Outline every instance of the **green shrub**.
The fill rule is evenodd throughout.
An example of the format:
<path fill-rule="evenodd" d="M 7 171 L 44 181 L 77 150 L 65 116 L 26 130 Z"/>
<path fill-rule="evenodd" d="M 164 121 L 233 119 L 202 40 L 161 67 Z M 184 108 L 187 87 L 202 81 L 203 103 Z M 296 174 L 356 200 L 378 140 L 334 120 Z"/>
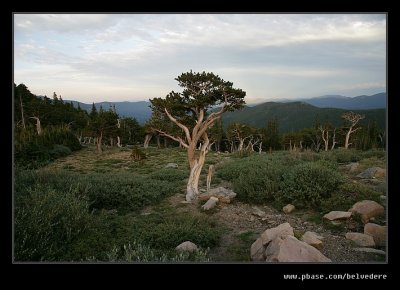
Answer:
<path fill-rule="evenodd" d="M 386 151 L 382 150 L 374 149 L 370 149 L 372 150 L 364 151 L 361 153 L 362 159 L 370 158 L 372 157 L 381 158 L 385 158 L 386 156 Z"/>
<path fill-rule="evenodd" d="M 133 145 L 132 151 L 130 157 L 132 160 L 136 161 L 140 161 L 144 159 L 146 159 L 146 153 L 141 150 L 136 144 L 134 147 Z"/>
<path fill-rule="evenodd" d="M 131 243 L 125 244 L 121 247 L 114 246 L 107 254 L 108 261 L 115 262 L 181 262 L 185 261 L 208 262 L 209 258 L 207 257 L 208 250 L 199 249 L 198 251 L 192 253 L 186 252 L 174 252 L 176 251 L 161 252 L 150 248 L 135 241 Z"/>
<path fill-rule="evenodd" d="M 292 203 L 297 207 L 318 207 L 322 199 L 330 197 L 331 193 L 337 190 L 338 186 L 344 182 L 344 178 L 341 174 L 318 163 L 304 163 L 296 166 L 287 172 L 283 174 L 283 180 L 281 184 L 281 192 L 275 195 L 275 198 L 284 203 Z"/>
<path fill-rule="evenodd" d="M 174 214 L 169 216 L 160 214 L 151 214 L 144 217 L 142 215 L 133 226 L 133 230 L 135 234 L 135 239 L 148 246 L 155 249 L 173 249 L 181 243 L 188 240 L 203 248 L 211 247 L 217 245 L 219 241 L 220 235 L 215 223 L 211 218 L 195 217 L 188 215 L 178 215 Z"/>
<path fill-rule="evenodd" d="M 376 191 L 369 188 L 369 187 L 362 184 L 354 183 L 346 183 L 339 186 L 338 190 L 333 193 L 330 197 L 326 199 L 321 201 L 320 209 L 324 212 L 328 212 L 333 210 L 346 211 L 350 209 L 352 205 L 359 201 L 364 200 L 372 200 L 380 203 L 380 193 Z"/>
<path fill-rule="evenodd" d="M 153 176 L 136 176 L 126 172 L 112 173 L 108 172 L 102 173 L 91 173 L 83 175 L 73 172 L 65 170 L 54 170 L 42 169 L 35 173 L 25 171 L 19 171 L 16 175 L 16 185 L 22 193 L 27 191 L 34 184 L 41 184 L 59 191 L 62 191 L 70 188 L 72 184 L 79 193 L 88 197 L 90 202 L 90 209 L 117 209 L 120 211 L 137 210 L 149 205 L 158 203 L 166 197 L 176 193 L 178 188 L 182 185 L 183 172 L 177 170 L 162 177 L 164 170 L 156 171 Z"/>
<path fill-rule="evenodd" d="M 26 194 L 19 195 L 16 191 L 15 202 L 15 244 L 14 253 L 16 261 L 52 261 L 57 260 L 68 248 L 73 241 L 86 231 L 85 230 L 91 225 L 91 216 L 88 209 L 89 205 L 86 198 L 78 195 L 74 189 L 67 191 L 57 191 L 46 186 L 35 186 Z"/>
<path fill-rule="evenodd" d="M 58 159 L 56 158 L 67 156 L 71 154 L 72 153 L 71 149 L 63 145 L 59 145 L 57 144 L 53 146 L 53 147 L 49 152 L 50 155 L 52 159 Z"/>
<path fill-rule="evenodd" d="M 14 155 L 16 163 L 27 168 L 38 168 L 59 157 L 68 155 L 73 151 L 81 149 L 80 143 L 76 136 L 67 128 L 62 126 L 49 126 L 44 129 L 42 134 L 38 135 L 34 130 L 25 130 L 16 132 L 15 137 L 15 153 Z M 70 151 L 67 151 L 66 147 L 68 147 Z"/>
<path fill-rule="evenodd" d="M 265 203 L 272 200 L 274 195 L 280 190 L 281 177 L 284 171 L 284 167 L 274 162 L 268 162 L 266 163 L 262 163 L 257 166 L 252 166 L 247 168 L 245 173 L 243 173 L 237 178 L 233 182 L 234 191 L 237 193 L 237 199 L 244 202 L 254 203 L 258 204 Z"/>
<path fill-rule="evenodd" d="M 161 169 L 151 173 L 149 176 L 149 178 L 156 180 L 174 182 L 180 182 L 186 178 L 188 177 L 189 173 L 188 171 L 184 171 L 171 168 L 167 168 L 165 169 Z"/>
<path fill-rule="evenodd" d="M 345 163 L 356 162 L 362 159 L 362 152 L 358 150 L 354 149 L 349 149 L 339 148 L 332 151 L 321 152 L 322 156 L 326 159 L 339 163 Z"/>

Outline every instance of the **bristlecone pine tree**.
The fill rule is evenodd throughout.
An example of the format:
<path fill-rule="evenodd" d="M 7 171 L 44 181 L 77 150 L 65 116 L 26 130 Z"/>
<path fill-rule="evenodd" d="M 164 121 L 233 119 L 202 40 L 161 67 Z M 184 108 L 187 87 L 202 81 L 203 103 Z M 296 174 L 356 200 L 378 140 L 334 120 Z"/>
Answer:
<path fill-rule="evenodd" d="M 199 195 L 198 185 L 200 174 L 205 161 L 206 154 L 208 151 L 209 140 L 207 131 L 210 126 L 220 119 L 224 112 L 236 110 L 245 104 L 244 98 L 246 94 L 243 90 L 233 88 L 233 83 L 225 81 L 218 76 L 211 73 L 194 73 L 192 71 L 182 74 L 176 78 L 180 86 L 184 88 L 182 93 L 178 93 L 173 91 L 168 94 L 165 99 L 157 98 L 150 100 L 153 113 L 152 118 L 149 122 L 156 131 L 161 135 L 176 141 L 187 150 L 188 161 L 190 166 L 190 175 L 188 180 L 187 189 L 186 200 L 190 202 L 195 199 Z M 160 120 L 167 120 L 173 123 L 174 127 L 172 128 Z M 196 152 L 197 142 L 201 142 L 200 150 Z M 214 110 L 210 109 L 214 106 L 219 106 Z"/>
<path fill-rule="evenodd" d="M 346 134 L 345 141 L 345 149 L 348 149 L 349 145 L 353 144 L 351 143 L 349 143 L 350 137 L 350 135 L 360 129 L 362 128 L 360 127 L 359 127 L 355 129 L 354 128 L 360 120 L 364 119 L 366 115 L 362 115 L 351 111 L 349 112 L 343 113 L 342 118 L 349 122 L 348 130 Z"/>

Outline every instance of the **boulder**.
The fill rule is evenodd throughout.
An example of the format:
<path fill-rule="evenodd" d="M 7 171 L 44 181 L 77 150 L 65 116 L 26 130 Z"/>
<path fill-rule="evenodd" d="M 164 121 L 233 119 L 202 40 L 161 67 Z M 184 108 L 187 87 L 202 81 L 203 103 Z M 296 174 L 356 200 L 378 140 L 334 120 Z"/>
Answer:
<path fill-rule="evenodd" d="M 314 232 L 308 231 L 301 237 L 301 241 L 302 241 L 320 250 L 321 248 L 322 250 L 323 244 L 321 240 L 324 238 Z"/>
<path fill-rule="evenodd" d="M 181 251 L 194 252 L 198 250 L 198 246 L 190 241 L 185 241 L 176 247 L 177 252 L 178 251 Z"/>
<path fill-rule="evenodd" d="M 364 234 L 372 236 L 374 241 L 377 246 L 385 246 L 386 244 L 386 226 L 383 226 L 372 223 L 366 223 L 364 227 Z"/>
<path fill-rule="evenodd" d="M 359 163 L 357 162 L 354 162 L 350 163 L 345 166 L 347 170 L 348 168 L 349 172 L 352 172 L 356 171 L 359 166 Z"/>
<path fill-rule="evenodd" d="M 202 200 L 209 200 L 209 198 L 213 196 L 214 197 L 218 198 L 220 202 L 225 203 L 229 203 L 231 202 L 233 198 L 235 198 L 237 194 L 231 190 L 223 187 L 219 187 L 211 189 L 210 188 L 209 192 L 200 194 L 199 199 Z"/>
<path fill-rule="evenodd" d="M 265 248 L 262 242 L 262 240 L 263 239 L 259 238 L 251 245 L 250 253 L 252 261 L 263 261 L 265 260 L 264 256 Z"/>
<path fill-rule="evenodd" d="M 288 235 L 294 236 L 293 228 L 291 226 L 288 222 L 286 222 L 274 228 L 268 229 L 261 234 L 261 237 L 263 245 L 266 245 L 276 238 L 279 237 L 284 237 Z"/>
<path fill-rule="evenodd" d="M 164 167 L 167 168 L 178 168 L 178 164 L 174 163 L 169 163 Z"/>
<path fill-rule="evenodd" d="M 375 173 L 374 177 L 385 177 L 386 175 L 386 169 L 385 169 L 378 167 L 377 168 L 377 169 Z"/>
<path fill-rule="evenodd" d="M 379 167 L 372 167 L 367 169 L 361 173 L 357 175 L 358 178 L 365 179 L 371 179 L 377 177 L 384 177 L 386 174 L 386 170 Z"/>
<path fill-rule="evenodd" d="M 349 210 L 349 212 L 357 213 L 361 215 L 361 219 L 364 224 L 368 222 L 372 217 L 376 217 L 384 214 L 384 207 L 376 202 L 374 201 L 368 200 L 364 200 L 354 204 Z"/>
<path fill-rule="evenodd" d="M 372 236 L 360 233 L 346 233 L 345 238 L 351 240 L 358 246 L 365 247 L 375 247 L 375 243 L 373 238 Z"/>
<path fill-rule="evenodd" d="M 283 210 L 283 212 L 287 214 L 292 212 L 295 208 L 295 206 L 291 204 L 286 204 L 288 205 L 284 206 L 282 210 Z"/>
<path fill-rule="evenodd" d="M 289 223 L 284 223 L 274 228 L 268 229 L 265 231 L 263 233 L 251 246 L 250 252 L 252 261 L 264 261 L 265 259 L 265 252 L 266 248 L 271 241 L 278 237 L 284 237 L 288 235 L 294 235 L 293 230 Z"/>
<path fill-rule="evenodd" d="M 212 196 L 212 197 L 209 198 L 209 199 L 202 207 L 203 210 L 209 210 L 215 207 L 219 199 L 217 198 Z"/>
<path fill-rule="evenodd" d="M 293 236 L 289 235 L 282 238 L 278 237 L 271 242 L 268 246 L 265 252 L 266 260 L 268 262 L 331 262 L 331 260 L 324 256 L 320 251 L 304 242 L 300 241 Z"/>
<path fill-rule="evenodd" d="M 332 211 L 322 217 L 331 221 L 341 219 L 346 219 L 350 218 L 352 214 L 351 212 L 337 211 Z"/>

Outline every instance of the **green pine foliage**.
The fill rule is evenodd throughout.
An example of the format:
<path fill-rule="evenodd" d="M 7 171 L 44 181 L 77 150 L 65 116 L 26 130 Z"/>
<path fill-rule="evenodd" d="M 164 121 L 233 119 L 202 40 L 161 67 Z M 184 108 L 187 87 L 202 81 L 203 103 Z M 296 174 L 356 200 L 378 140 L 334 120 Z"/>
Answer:
<path fill-rule="evenodd" d="M 35 168 L 46 164 L 51 161 L 60 157 L 66 156 L 81 148 L 80 142 L 67 126 L 49 126 L 44 129 L 41 135 L 38 135 L 36 131 L 32 130 L 19 130 L 15 133 L 14 154 L 15 162 L 20 166 Z"/>

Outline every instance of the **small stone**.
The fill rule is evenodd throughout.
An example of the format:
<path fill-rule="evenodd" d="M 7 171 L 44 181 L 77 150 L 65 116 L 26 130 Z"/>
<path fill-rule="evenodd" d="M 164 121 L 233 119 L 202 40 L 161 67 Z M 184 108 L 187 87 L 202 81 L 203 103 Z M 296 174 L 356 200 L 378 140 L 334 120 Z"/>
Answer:
<path fill-rule="evenodd" d="M 323 244 L 321 240 L 324 238 L 314 232 L 308 231 L 301 237 L 301 241 L 305 242 L 310 245 L 320 250 L 321 248 L 322 250 Z"/>
<path fill-rule="evenodd" d="M 253 209 L 252 214 L 256 216 L 261 217 L 261 218 L 265 216 L 266 214 L 265 212 L 256 207 L 253 207 Z"/>
<path fill-rule="evenodd" d="M 193 252 L 198 250 L 198 246 L 190 241 L 185 241 L 176 247 L 177 252 L 178 251 L 182 251 Z"/>
<path fill-rule="evenodd" d="M 202 207 L 203 210 L 209 210 L 215 207 L 218 201 L 218 198 L 212 196 Z"/>
<path fill-rule="evenodd" d="M 350 218 L 352 214 L 351 212 L 337 211 L 332 211 L 322 217 L 331 221 L 341 219 L 346 219 Z"/>
<path fill-rule="evenodd" d="M 386 252 L 385 251 L 372 248 L 354 248 L 353 250 L 357 251 L 362 252 L 372 253 L 382 255 L 386 255 Z"/>
<path fill-rule="evenodd" d="M 169 163 L 164 167 L 167 168 L 178 168 L 178 164 L 174 163 Z"/>
<path fill-rule="evenodd" d="M 287 205 L 282 208 L 284 209 L 282 209 L 284 213 L 288 214 L 292 212 L 294 209 L 295 211 L 295 206 L 291 204 L 287 204 Z"/>

